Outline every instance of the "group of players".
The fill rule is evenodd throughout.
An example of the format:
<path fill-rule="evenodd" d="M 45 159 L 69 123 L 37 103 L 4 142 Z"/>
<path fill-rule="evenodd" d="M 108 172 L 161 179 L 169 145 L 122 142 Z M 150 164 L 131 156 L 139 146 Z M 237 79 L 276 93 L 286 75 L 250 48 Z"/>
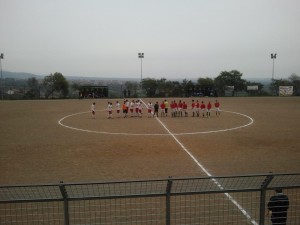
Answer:
<path fill-rule="evenodd" d="M 202 101 L 196 100 L 195 102 L 193 99 L 189 108 L 188 105 L 185 101 L 178 100 L 180 101 L 173 100 L 170 104 L 166 99 L 159 104 L 157 101 L 154 105 L 151 101 L 147 103 L 146 107 L 148 115 L 148 117 L 164 117 L 168 117 L 169 112 L 172 117 L 188 117 L 188 112 L 190 108 L 193 117 L 204 117 L 209 118 L 211 115 L 212 104 L 209 100 L 206 104 Z M 108 102 L 107 111 L 107 118 L 113 118 L 113 111 L 117 112 L 116 113 L 116 117 L 123 117 L 125 118 L 129 116 L 132 117 L 142 117 L 143 113 L 143 108 L 144 103 L 140 100 L 130 100 L 124 99 L 122 106 L 118 100 L 113 107 L 113 102 Z M 216 99 L 214 104 L 216 116 L 220 116 L 220 103 Z M 95 102 L 91 105 L 92 117 L 95 118 Z"/>

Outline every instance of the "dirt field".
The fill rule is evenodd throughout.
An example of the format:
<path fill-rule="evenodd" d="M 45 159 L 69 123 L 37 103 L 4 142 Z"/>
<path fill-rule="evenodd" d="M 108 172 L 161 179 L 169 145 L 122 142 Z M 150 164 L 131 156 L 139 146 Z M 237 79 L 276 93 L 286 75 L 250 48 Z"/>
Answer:
<path fill-rule="evenodd" d="M 300 98 L 289 98 L 267 97 L 265 98 L 219 98 L 222 111 L 220 117 L 216 117 L 213 110 L 210 118 L 195 118 L 191 117 L 183 118 L 161 118 L 147 118 L 145 108 L 143 118 L 121 118 L 107 119 L 105 109 L 108 100 L 95 100 L 97 110 L 96 119 L 92 119 L 89 110 L 93 100 L 16 101 L 0 101 L 0 185 L 42 183 L 75 182 L 144 179 L 175 177 L 206 176 L 204 172 L 184 150 L 188 150 L 207 170 L 211 175 L 226 175 L 268 173 L 300 172 Z M 153 103 L 163 99 L 151 99 Z M 182 99 L 188 102 L 191 106 L 191 99 Z M 205 101 L 215 101 L 205 97 Z M 142 99 L 146 104 L 150 99 Z M 241 126 L 246 126 L 241 128 L 230 130 Z M 71 129 L 64 126 L 72 127 L 77 129 Z M 251 117 L 254 121 L 251 125 Z"/>

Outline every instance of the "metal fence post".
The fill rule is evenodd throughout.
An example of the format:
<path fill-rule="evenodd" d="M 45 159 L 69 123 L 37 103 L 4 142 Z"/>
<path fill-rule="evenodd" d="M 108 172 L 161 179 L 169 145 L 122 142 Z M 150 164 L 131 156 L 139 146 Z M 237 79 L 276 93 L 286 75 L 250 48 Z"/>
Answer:
<path fill-rule="evenodd" d="M 171 224 L 171 220 L 170 199 L 172 185 L 173 181 L 170 179 L 167 181 L 166 194 L 166 225 L 170 225 Z M 172 177 L 168 177 L 170 178 Z"/>
<path fill-rule="evenodd" d="M 265 210 L 266 194 L 266 189 L 274 177 L 273 174 L 270 173 L 265 179 L 262 183 L 261 185 L 260 196 L 260 220 L 259 225 L 264 225 L 265 217 Z"/>
<path fill-rule="evenodd" d="M 59 187 L 64 201 L 64 225 L 69 225 L 69 211 L 68 200 L 68 196 L 67 192 L 65 188 L 65 184 L 64 186 L 63 181 L 60 181 Z"/>

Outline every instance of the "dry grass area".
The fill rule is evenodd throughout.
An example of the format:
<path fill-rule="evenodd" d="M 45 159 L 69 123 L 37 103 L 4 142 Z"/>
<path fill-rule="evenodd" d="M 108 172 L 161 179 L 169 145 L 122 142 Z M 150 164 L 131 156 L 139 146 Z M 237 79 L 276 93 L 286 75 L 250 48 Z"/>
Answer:
<path fill-rule="evenodd" d="M 205 174 L 167 131 L 166 127 L 177 139 L 212 175 L 223 175 L 265 173 L 300 172 L 300 142 L 299 138 L 300 130 L 300 98 L 286 98 L 272 97 L 252 98 L 219 98 L 221 109 L 229 112 L 222 112 L 220 117 L 216 117 L 213 110 L 211 118 L 159 118 L 160 122 L 155 118 L 147 118 L 145 108 L 143 118 L 122 118 L 106 119 L 106 108 L 107 100 L 92 100 L 0 101 L 0 185 L 14 184 L 56 183 L 62 180 L 66 182 L 76 182 L 158 178 L 196 176 L 205 176 Z M 209 131 L 225 130 L 249 123 L 249 118 L 231 112 L 246 114 L 253 119 L 254 123 L 249 126 L 239 129 L 212 133 L 198 133 Z M 96 101 L 96 119 L 92 119 L 89 109 L 93 101 Z M 59 120 L 68 115 L 61 123 L 81 130 L 69 129 L 58 124 Z M 163 99 L 151 99 L 153 103 Z M 191 106 L 191 99 L 181 99 L 187 101 Z M 215 101 L 205 97 L 205 101 Z M 146 104 L 150 99 L 142 99 Z"/>

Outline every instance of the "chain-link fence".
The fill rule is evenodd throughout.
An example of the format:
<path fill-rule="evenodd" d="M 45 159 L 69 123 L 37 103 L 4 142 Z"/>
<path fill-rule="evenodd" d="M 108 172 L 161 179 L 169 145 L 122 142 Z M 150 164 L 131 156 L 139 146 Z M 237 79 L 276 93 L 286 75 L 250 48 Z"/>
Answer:
<path fill-rule="evenodd" d="M 288 196 L 287 224 L 300 224 L 300 174 L 268 174 L 262 175 L 233 176 L 177 179 L 134 181 L 122 182 L 69 184 L 61 182 L 60 184 L 48 185 L 14 186 L 0 186 L 0 225 L 49 224 L 77 225 L 82 224 L 131 224 L 135 225 L 142 224 L 176 224 L 180 225 L 187 224 L 248 224 L 252 225 L 271 224 L 271 215 L 267 216 L 270 199 L 276 189 L 282 189 L 284 194 Z"/>

